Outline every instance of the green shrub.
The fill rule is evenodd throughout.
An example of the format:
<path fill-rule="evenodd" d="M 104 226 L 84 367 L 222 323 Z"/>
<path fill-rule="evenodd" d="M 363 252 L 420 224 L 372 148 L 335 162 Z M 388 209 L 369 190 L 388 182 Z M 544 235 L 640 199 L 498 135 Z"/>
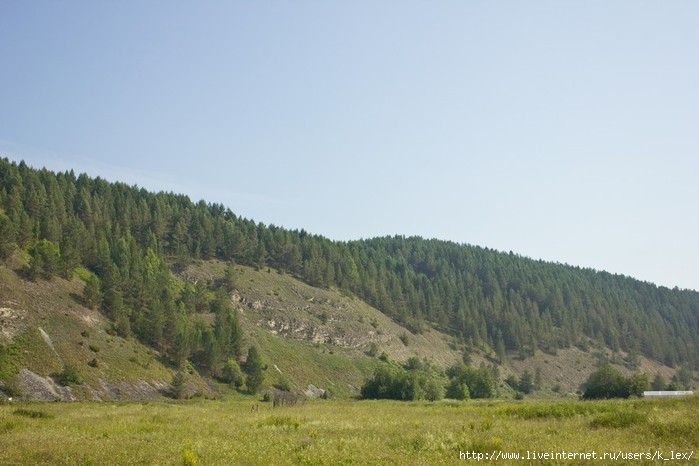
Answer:
<path fill-rule="evenodd" d="M 14 398 L 18 398 L 22 396 L 23 392 L 21 387 L 16 379 L 4 384 L 0 383 L 0 392 L 4 393 L 7 397 Z"/>
<path fill-rule="evenodd" d="M 591 374 L 585 385 L 585 390 L 583 394 L 583 399 L 627 398 L 631 396 L 642 396 L 644 391 L 650 387 L 650 381 L 647 375 L 643 373 L 636 373 L 627 378 L 622 375 L 618 370 L 608 365 L 606 365 Z"/>
<path fill-rule="evenodd" d="M 461 384 L 468 386 L 470 398 L 492 398 L 495 394 L 495 381 L 492 372 L 485 367 L 475 368 L 459 364 L 449 368 L 448 375 L 451 381 L 449 385 L 455 389 Z M 451 394 L 456 395 L 457 392 L 452 391 Z M 450 397 L 449 392 L 446 396 Z"/>
<path fill-rule="evenodd" d="M 436 378 L 430 377 L 427 381 L 423 388 L 425 399 L 429 401 L 436 401 L 441 400 L 444 396 L 444 387 L 442 383 Z"/>
<path fill-rule="evenodd" d="M 656 391 L 660 391 L 665 390 L 668 384 L 666 379 L 660 374 L 656 374 L 652 382 L 652 390 Z"/>
<path fill-rule="evenodd" d="M 361 398 L 374 399 L 414 400 L 425 399 L 433 401 L 443 398 L 443 385 L 438 375 L 430 371 L 429 366 L 418 370 L 407 370 L 394 364 L 387 364 L 377 369 L 371 378 L 366 381 L 361 388 Z"/>
<path fill-rule="evenodd" d="M 283 374 L 280 378 L 279 382 L 275 385 L 275 387 L 283 391 L 287 392 L 291 392 L 292 388 L 290 380 L 284 375 Z"/>
<path fill-rule="evenodd" d="M 411 356 L 403 365 L 403 367 L 407 370 L 420 370 L 424 369 L 425 365 L 426 364 L 416 356 Z"/>
<path fill-rule="evenodd" d="M 516 390 L 518 390 L 519 384 L 519 380 L 516 375 L 512 374 L 510 374 L 505 380 L 506 383 L 512 388 Z"/>
<path fill-rule="evenodd" d="M 627 398 L 629 394 L 628 386 L 624 377 L 618 370 L 606 364 L 591 374 L 586 383 L 583 398 L 588 399 L 621 398 Z"/>
<path fill-rule="evenodd" d="M 388 367 L 384 366 L 378 368 L 370 379 L 365 382 L 361 389 L 361 394 L 362 398 L 371 399 L 402 399 L 401 394 L 401 386 L 400 388 L 402 374 L 399 373 L 399 368 L 395 367 Z"/>
<path fill-rule="evenodd" d="M 651 387 L 651 383 L 648 375 L 644 373 L 640 372 L 636 372 L 627 378 L 627 383 L 630 396 L 637 397 L 643 397 L 643 392 Z"/>
<path fill-rule="evenodd" d="M 447 398 L 457 400 L 470 400 L 470 391 L 468 385 L 455 379 L 451 381 L 447 387 L 447 392 L 446 394 Z"/>
<path fill-rule="evenodd" d="M 98 345 L 94 344 L 91 344 L 88 346 L 90 350 L 96 353 L 100 351 L 100 347 Z"/>
<path fill-rule="evenodd" d="M 366 354 L 372 357 L 376 357 L 379 353 L 380 348 L 379 347 L 377 343 L 373 342 L 372 342 Z"/>
<path fill-rule="evenodd" d="M 240 367 L 236 361 L 232 359 L 228 359 L 222 370 L 222 380 L 227 383 L 234 387 L 239 389 L 243 386 L 245 382 L 245 378 L 243 373 Z"/>
<path fill-rule="evenodd" d="M 375 371 L 372 377 L 364 383 L 364 384 L 361 388 L 361 394 L 363 398 L 375 399 L 386 398 L 390 396 L 396 375 L 388 368 L 382 367 Z"/>
<path fill-rule="evenodd" d="M 62 372 L 58 376 L 56 380 L 60 385 L 64 386 L 75 385 L 79 385 L 83 384 L 84 380 L 77 366 L 70 364 L 66 364 Z"/>

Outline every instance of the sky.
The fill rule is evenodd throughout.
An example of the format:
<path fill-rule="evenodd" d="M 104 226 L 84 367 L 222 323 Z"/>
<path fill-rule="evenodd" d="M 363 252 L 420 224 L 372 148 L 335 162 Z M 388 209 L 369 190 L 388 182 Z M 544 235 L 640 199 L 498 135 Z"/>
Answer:
<path fill-rule="evenodd" d="M 119 2 L 0 0 L 0 156 L 41 168 L 81 172 L 158 191 L 166 190 L 225 205 L 242 217 L 343 240 L 398 234 L 443 239 L 626 275 L 665 286 L 699 290 L 699 2 L 626 0 L 544 1 L 293 1 Z"/>

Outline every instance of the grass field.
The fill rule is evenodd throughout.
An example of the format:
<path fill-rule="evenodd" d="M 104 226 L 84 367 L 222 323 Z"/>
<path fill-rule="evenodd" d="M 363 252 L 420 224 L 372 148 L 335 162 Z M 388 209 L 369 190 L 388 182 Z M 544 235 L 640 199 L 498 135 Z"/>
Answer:
<path fill-rule="evenodd" d="M 412 402 L 315 400 L 294 406 L 273 409 L 269 403 L 258 403 L 253 397 L 217 401 L 90 403 L 7 403 L 0 406 L 0 464 L 102 465 L 113 464 L 181 464 L 218 465 L 295 464 L 439 464 L 478 463 L 472 459 L 460 459 L 460 453 L 472 452 L 486 455 L 495 452 L 529 454 L 567 452 L 654 453 L 659 450 L 666 459 L 674 453 L 690 454 L 699 443 L 699 396 L 684 399 L 664 400 L 533 402 L 478 401 L 462 402 Z M 501 460 L 497 464 L 587 464 L 580 460 Z M 590 461 L 589 464 L 653 464 L 651 459 Z M 697 464 L 698 450 L 691 458 L 665 462 L 657 459 L 656 464 Z"/>

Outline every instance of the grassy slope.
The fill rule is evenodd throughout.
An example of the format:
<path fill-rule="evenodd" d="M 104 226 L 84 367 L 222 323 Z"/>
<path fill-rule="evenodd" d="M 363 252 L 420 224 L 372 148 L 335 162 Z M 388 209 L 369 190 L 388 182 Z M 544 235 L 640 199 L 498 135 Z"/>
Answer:
<path fill-rule="evenodd" d="M 373 345 L 393 359 L 403 361 L 412 356 L 425 357 L 445 367 L 462 358 L 450 337 L 430 329 L 415 336 L 377 310 L 360 300 L 337 291 L 312 287 L 284 274 L 238 266 L 233 304 L 240 313 L 247 344 L 257 344 L 269 365 L 268 383 L 276 383 L 286 376 L 296 390 L 305 391 L 310 384 L 329 390 L 335 396 L 346 397 L 354 393 L 379 362 L 367 354 Z M 77 398 L 93 398 L 88 386 L 104 392 L 103 382 L 122 384 L 121 396 L 129 398 L 128 386 L 144 381 L 161 387 L 171 381 L 172 369 L 163 365 L 155 352 L 135 341 L 107 335 L 108 322 L 99 312 L 82 307 L 77 298 L 82 292 L 83 283 L 79 279 L 30 282 L 22 279 L 10 267 L 0 266 L 0 330 L 0 344 L 5 345 L 4 357 L 0 352 L 0 388 L 8 383 L 24 367 L 43 377 L 59 373 L 66 363 L 77 365 L 88 384 L 72 389 Z M 573 393 L 595 368 L 597 361 L 591 353 L 572 348 L 559 351 L 556 356 L 540 353 L 523 361 L 511 359 L 500 370 L 503 379 L 512 372 L 519 375 L 526 369 L 534 373 L 537 367 L 541 369 L 544 390 L 538 396 L 559 396 L 550 389 L 559 384 L 561 393 Z M 185 279 L 215 281 L 223 276 L 225 264 L 217 261 L 192 263 L 180 276 Z M 660 371 L 669 379 L 672 370 L 644 359 L 644 369 L 652 375 Z M 479 352 L 472 355 L 473 364 L 492 361 Z M 98 362 L 97 369 L 87 365 L 94 357 Z M 21 261 L 9 266 L 19 269 Z M 407 345 L 401 341 L 401 336 L 407 336 Z M 193 383 L 204 386 L 195 376 Z M 14 343 L 8 344 L 10 334 Z"/>
<path fill-rule="evenodd" d="M 268 380 L 273 383 L 281 377 L 279 371 L 291 380 L 294 387 L 304 392 L 310 384 L 330 390 L 332 394 L 343 396 L 353 393 L 378 364 L 378 359 L 367 355 L 372 343 L 376 344 L 380 353 L 385 352 L 393 359 L 403 361 L 412 356 L 425 357 L 446 366 L 461 358 L 460 354 L 449 347 L 450 337 L 432 330 L 426 331 L 421 335 L 413 335 L 379 311 L 360 300 L 335 291 L 312 287 L 289 276 L 265 269 L 258 271 L 250 267 L 238 266 L 234 296 L 234 307 L 239 310 L 248 343 L 254 342 L 261 350 L 269 365 Z M 216 280 L 223 276 L 224 264 L 216 261 L 195 263 L 181 275 L 188 280 Z M 403 334 L 408 336 L 408 345 L 404 344 L 400 338 Z"/>
<path fill-rule="evenodd" d="M 451 364 L 459 355 L 450 351 L 445 336 L 430 331 L 422 335 L 410 335 L 407 347 L 398 337 L 407 332 L 381 313 L 362 302 L 330 290 L 322 290 L 308 286 L 286 275 L 239 267 L 239 287 L 234 304 L 239 310 L 246 335 L 246 344 L 257 344 L 269 364 L 268 383 L 276 383 L 284 374 L 298 391 L 307 391 L 309 383 L 330 391 L 332 395 L 345 397 L 353 394 L 378 364 L 378 359 L 366 355 L 370 342 L 375 341 L 380 349 L 396 359 L 405 360 L 413 354 Z M 25 280 L 8 267 L 0 266 L 0 308 L 4 309 L 1 344 L 7 349 L 0 358 L 0 384 L 8 385 L 24 367 L 43 377 L 56 376 L 68 363 L 77 366 L 85 381 L 85 385 L 72 387 L 73 394 L 79 398 L 93 399 L 90 388 L 105 392 L 103 385 L 138 384 L 141 380 L 159 386 L 170 382 L 173 369 L 163 365 L 155 352 L 132 339 L 124 339 L 107 333 L 110 323 L 103 315 L 80 304 L 83 282 L 77 278 L 71 281 L 60 279 L 31 281 Z M 303 334 L 281 334 L 267 324 L 270 320 L 307 326 L 317 326 L 322 334 L 354 342 L 348 346 L 339 341 L 308 341 Z M 191 280 L 216 280 L 222 276 L 224 264 L 214 261 L 191 266 L 184 275 Z M 90 367 L 87 362 L 97 359 L 98 367 Z M 259 310 L 252 305 L 258 301 L 265 304 Z M 120 390 L 120 396 L 129 397 L 128 391 Z M 328 316 L 323 324 L 319 317 L 324 313 Z"/>
<path fill-rule="evenodd" d="M 367 358 L 366 353 L 373 342 L 393 360 L 404 361 L 412 356 L 425 357 L 446 367 L 461 359 L 462 354 L 453 343 L 452 337 L 428 328 L 421 335 L 413 335 L 379 311 L 360 300 L 333 290 L 315 288 L 272 269 L 255 270 L 249 267 L 237 266 L 236 285 L 234 304 L 239 311 L 250 342 L 254 341 L 260 346 L 272 369 L 274 364 L 301 390 L 312 384 L 342 395 L 350 393 L 349 386 L 358 387 L 376 365 L 376 358 Z M 574 396 L 579 387 L 599 365 L 598 353 L 612 354 L 606 349 L 591 345 L 587 352 L 575 347 L 559 350 L 556 355 L 539 352 L 534 356 L 522 360 L 511 355 L 500 369 L 502 380 L 510 374 L 520 375 L 527 369 L 532 375 L 539 369 L 542 375 L 542 390 L 535 395 L 541 397 Z M 213 281 L 222 278 L 226 264 L 219 261 L 199 261 L 189 267 L 182 275 L 188 279 Z M 657 372 L 670 379 L 674 370 L 656 362 L 641 357 L 641 369 L 653 377 Z M 481 352 L 471 354 L 472 364 L 491 363 L 495 360 Z M 279 374 L 273 370 L 269 372 L 271 382 L 278 379 Z M 400 338 L 403 334 L 408 336 L 408 345 L 404 344 Z M 620 370 L 628 375 L 631 371 L 618 364 Z M 502 392 L 511 394 L 503 382 Z"/>
<path fill-rule="evenodd" d="M 642 400 L 579 402 L 439 402 L 435 403 L 376 401 L 310 401 L 303 405 L 274 409 L 263 403 L 257 412 L 251 410 L 252 400 L 157 403 L 48 404 L 44 403 L 0 405 L 0 439 L 4 464 L 430 464 L 453 464 L 459 462 L 459 452 L 487 454 L 500 451 L 525 455 L 527 451 L 547 452 L 634 452 L 653 453 L 658 449 L 667 458 L 671 451 L 688 453 L 696 449 L 696 440 L 699 436 L 699 421 L 691 413 L 699 411 L 699 396 L 681 400 Z M 652 464 L 648 461 L 549 461 L 530 462 L 537 464 Z M 499 460 L 500 464 L 520 464 L 524 462 Z M 693 463 L 697 461 L 698 451 L 693 452 Z"/>
<path fill-rule="evenodd" d="M 7 381 L 24 367 L 43 377 L 54 375 L 62 371 L 65 364 L 76 365 L 85 380 L 86 385 L 72 388 L 76 396 L 93 398 L 87 391 L 89 386 L 103 391 L 102 380 L 110 383 L 141 380 L 151 383 L 168 383 L 172 376 L 172 371 L 162 365 L 153 351 L 133 340 L 127 340 L 106 334 L 110 323 L 98 312 L 81 306 L 76 299 L 82 292 L 83 283 L 77 279 L 68 281 L 56 278 L 51 281 L 40 280 L 35 283 L 21 279 L 16 273 L 5 267 L 0 267 L 0 307 L 12 310 L 14 324 L 1 341 L 12 355 L 3 357 L 0 378 Z M 91 367 L 87 363 L 94 359 L 98 361 L 97 367 Z M 6 338 L 11 334 L 12 342 Z M 6 331 L 10 326 L 4 325 Z"/>
<path fill-rule="evenodd" d="M 276 335 L 294 339 L 302 339 L 365 351 L 369 349 L 370 343 L 374 342 L 393 359 L 404 360 L 412 356 L 426 357 L 444 365 L 450 364 L 461 357 L 449 348 L 450 337 L 428 329 L 421 335 L 413 335 L 379 311 L 356 298 L 344 295 L 336 290 L 329 290 L 312 287 L 289 276 L 266 269 L 258 271 L 250 267 L 238 266 L 234 299 L 234 306 L 241 311 L 245 323 L 264 329 Z M 192 280 L 201 279 L 214 280 L 223 276 L 223 263 L 216 261 L 198 263 L 188 268 L 185 274 Z M 404 344 L 399 338 L 405 333 L 408 337 L 408 345 Z"/>

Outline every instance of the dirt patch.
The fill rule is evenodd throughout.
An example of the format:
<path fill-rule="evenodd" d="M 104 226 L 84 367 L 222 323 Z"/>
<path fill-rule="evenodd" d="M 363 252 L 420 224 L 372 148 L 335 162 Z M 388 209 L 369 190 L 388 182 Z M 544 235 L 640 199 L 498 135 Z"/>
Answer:
<path fill-rule="evenodd" d="M 96 328 L 99 323 L 99 319 L 95 317 L 88 314 L 82 314 L 79 318 L 89 326 L 94 328 L 95 326 Z"/>

